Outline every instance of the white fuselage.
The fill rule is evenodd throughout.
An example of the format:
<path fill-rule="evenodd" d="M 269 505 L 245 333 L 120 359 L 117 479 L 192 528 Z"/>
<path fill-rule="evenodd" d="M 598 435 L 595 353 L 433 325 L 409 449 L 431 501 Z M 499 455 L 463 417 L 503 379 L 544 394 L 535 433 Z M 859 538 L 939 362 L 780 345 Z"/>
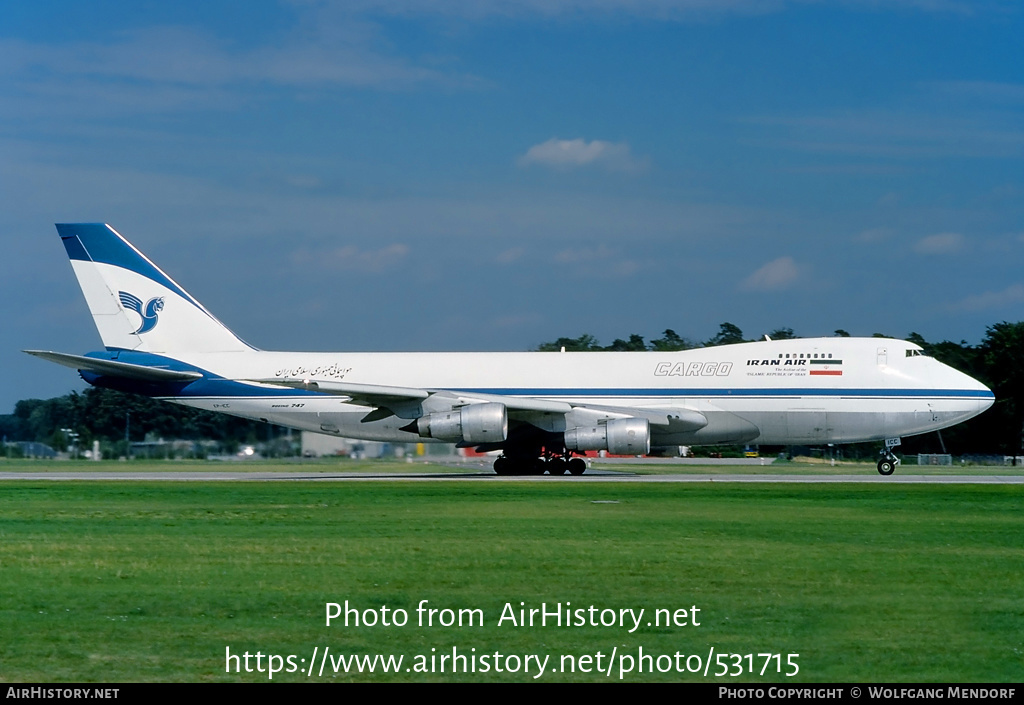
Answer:
<path fill-rule="evenodd" d="M 570 404 L 641 409 L 688 409 L 702 413 L 709 422 L 702 429 L 681 431 L 652 427 L 653 445 L 737 443 L 777 444 L 849 443 L 918 434 L 944 428 L 979 414 L 994 402 L 990 390 L 975 380 L 921 353 L 918 346 L 901 340 L 869 338 L 822 338 L 757 342 L 676 352 L 494 353 L 298 353 L 251 351 L 240 353 L 195 353 L 181 360 L 226 380 L 304 379 L 380 385 L 562 401 Z M 251 382 L 203 394 L 186 392 L 170 401 L 297 428 L 355 438 L 401 442 L 425 440 L 407 429 L 408 418 L 366 419 L 371 407 L 354 405 L 346 397 L 289 390 Z M 539 413 L 524 420 L 548 431 L 565 431 L 565 416 Z"/>

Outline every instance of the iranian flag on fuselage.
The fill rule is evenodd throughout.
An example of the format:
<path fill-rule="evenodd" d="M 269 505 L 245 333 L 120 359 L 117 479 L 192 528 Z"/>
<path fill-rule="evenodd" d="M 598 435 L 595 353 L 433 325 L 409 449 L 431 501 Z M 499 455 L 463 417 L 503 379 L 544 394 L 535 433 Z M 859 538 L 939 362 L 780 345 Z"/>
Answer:
<path fill-rule="evenodd" d="M 830 359 L 813 359 L 808 362 L 810 362 L 809 375 L 817 375 L 842 376 L 842 360 Z"/>

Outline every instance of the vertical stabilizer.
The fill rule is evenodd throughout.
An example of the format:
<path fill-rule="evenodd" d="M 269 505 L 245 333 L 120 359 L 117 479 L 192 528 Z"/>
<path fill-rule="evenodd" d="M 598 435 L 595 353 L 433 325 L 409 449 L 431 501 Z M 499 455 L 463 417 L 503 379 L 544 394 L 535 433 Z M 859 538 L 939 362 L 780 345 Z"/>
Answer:
<path fill-rule="evenodd" d="M 190 352 L 238 352 L 252 349 L 215 318 L 198 302 L 111 227 L 101 223 L 56 225 L 105 347 L 178 356 Z"/>

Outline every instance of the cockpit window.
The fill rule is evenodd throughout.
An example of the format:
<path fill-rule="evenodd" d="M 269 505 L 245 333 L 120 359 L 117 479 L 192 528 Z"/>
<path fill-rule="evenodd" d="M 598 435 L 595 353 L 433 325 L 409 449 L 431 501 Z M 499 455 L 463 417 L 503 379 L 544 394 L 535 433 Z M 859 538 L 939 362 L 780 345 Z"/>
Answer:
<path fill-rule="evenodd" d="M 907 349 L 906 352 L 906 357 L 912 357 L 925 356 L 923 351 L 919 350 Z"/>

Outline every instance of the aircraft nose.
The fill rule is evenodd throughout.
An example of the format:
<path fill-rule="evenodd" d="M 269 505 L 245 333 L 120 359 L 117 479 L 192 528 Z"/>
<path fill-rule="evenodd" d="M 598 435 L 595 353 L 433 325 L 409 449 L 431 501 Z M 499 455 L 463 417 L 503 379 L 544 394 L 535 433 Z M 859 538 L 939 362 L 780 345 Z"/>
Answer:
<path fill-rule="evenodd" d="M 994 393 L 985 385 L 979 383 L 983 393 L 988 394 L 979 400 L 979 413 L 984 412 L 994 404 L 995 400 Z"/>
<path fill-rule="evenodd" d="M 943 365 L 946 375 L 944 382 L 948 385 L 947 389 L 956 390 L 960 398 L 958 405 L 965 414 L 961 420 L 965 420 L 981 414 L 993 405 L 995 401 L 995 395 L 986 385 L 974 378 L 947 365 Z"/>
<path fill-rule="evenodd" d="M 985 411 L 993 405 L 995 401 L 995 395 L 986 385 L 975 379 L 967 375 L 962 375 L 968 383 L 965 387 L 969 392 L 976 403 L 974 416 Z"/>

